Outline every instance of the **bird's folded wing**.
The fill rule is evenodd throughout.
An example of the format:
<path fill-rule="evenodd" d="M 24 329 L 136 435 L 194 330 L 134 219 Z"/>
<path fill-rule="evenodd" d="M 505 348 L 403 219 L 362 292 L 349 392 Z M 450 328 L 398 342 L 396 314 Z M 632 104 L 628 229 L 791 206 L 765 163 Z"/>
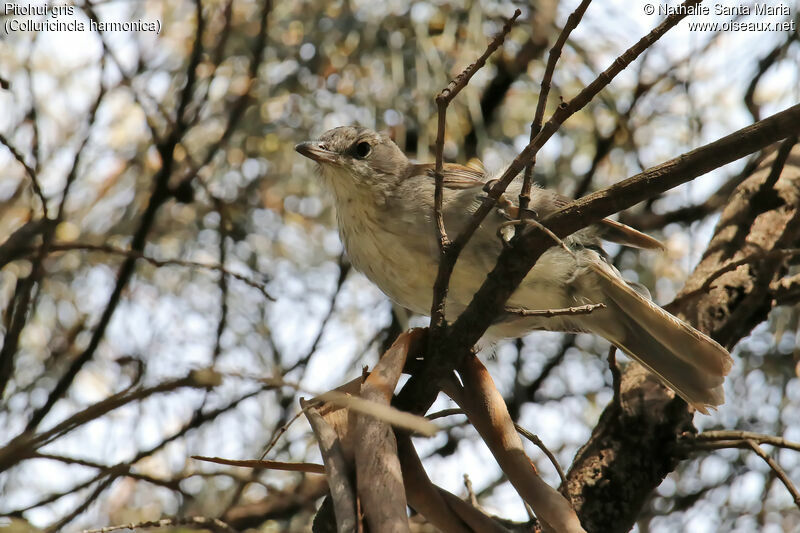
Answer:
<path fill-rule="evenodd" d="M 656 239 L 627 225 L 608 219 L 604 219 L 599 223 L 601 230 L 601 237 L 606 240 L 627 246 L 645 249 L 664 249 L 663 244 Z M 445 162 L 442 169 L 443 185 L 446 189 L 459 190 L 474 188 L 483 189 L 486 184 L 486 173 L 480 161 L 476 160 L 474 164 L 467 166 Z M 498 200 L 498 205 L 506 217 L 510 219 L 518 219 L 519 212 L 515 198 L 502 194 Z M 559 209 L 569 204 L 571 199 L 553 192 L 542 189 L 538 189 L 539 194 L 545 194 L 550 197 L 552 206 Z M 416 164 L 411 168 L 412 175 L 434 175 L 435 164 Z M 551 213 L 540 213 L 542 217 Z"/>

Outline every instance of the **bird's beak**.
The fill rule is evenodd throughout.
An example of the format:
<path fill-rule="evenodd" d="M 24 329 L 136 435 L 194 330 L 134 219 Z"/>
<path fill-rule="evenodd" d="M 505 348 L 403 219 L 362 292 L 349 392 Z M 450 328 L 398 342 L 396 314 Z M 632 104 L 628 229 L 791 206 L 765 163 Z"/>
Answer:
<path fill-rule="evenodd" d="M 295 146 L 295 150 L 302 155 L 320 164 L 329 163 L 334 163 L 338 160 L 335 153 L 322 147 L 319 142 L 303 142 Z"/>

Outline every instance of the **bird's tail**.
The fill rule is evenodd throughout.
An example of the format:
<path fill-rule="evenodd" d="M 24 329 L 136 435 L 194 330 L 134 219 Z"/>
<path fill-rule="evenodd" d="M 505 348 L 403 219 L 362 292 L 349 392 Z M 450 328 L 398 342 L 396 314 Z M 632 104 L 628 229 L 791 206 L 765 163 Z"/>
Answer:
<path fill-rule="evenodd" d="M 652 372 L 698 411 L 708 415 L 708 406 L 713 408 L 724 403 L 723 382 L 732 365 L 732 360 L 728 352 L 715 341 L 651 302 L 633 289 L 606 264 L 598 262 L 591 264 L 591 268 L 598 273 L 599 283 L 607 309 L 587 317 L 592 325 L 591 329 L 606 338 Z"/>

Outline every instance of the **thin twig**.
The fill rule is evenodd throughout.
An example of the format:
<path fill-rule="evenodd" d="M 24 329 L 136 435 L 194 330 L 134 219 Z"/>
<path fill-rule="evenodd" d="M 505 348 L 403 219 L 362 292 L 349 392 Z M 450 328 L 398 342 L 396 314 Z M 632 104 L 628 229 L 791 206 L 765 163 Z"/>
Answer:
<path fill-rule="evenodd" d="M 37 452 L 31 455 L 31 459 L 46 459 L 72 465 L 79 465 L 88 467 L 103 471 L 106 473 L 114 470 L 123 469 L 127 470 L 124 475 L 129 478 L 143 481 L 175 491 L 183 495 L 187 495 L 181 488 L 179 483 L 186 478 L 170 479 L 160 479 L 144 474 L 132 472 L 128 469 L 133 465 L 127 464 L 110 466 L 88 460 Z"/>
<path fill-rule="evenodd" d="M 744 103 L 754 120 L 760 120 L 760 107 L 755 104 L 754 97 L 758 84 L 764 75 L 785 53 L 788 47 L 793 41 L 797 39 L 797 32 L 788 32 L 786 39 L 774 47 L 766 56 L 759 60 L 757 71 L 751 79 L 744 97 Z"/>
<path fill-rule="evenodd" d="M 434 413 L 429 414 L 424 417 L 430 420 L 434 420 L 454 415 L 464 415 L 465 413 L 463 409 L 457 408 L 452 408 L 450 409 L 446 409 L 438 411 Z"/>
<path fill-rule="evenodd" d="M 308 473 L 321 474 L 325 473 L 324 466 L 320 464 L 303 462 L 285 462 L 266 460 L 234 460 L 217 457 L 198 456 L 194 455 L 190 457 L 196 460 L 229 466 L 287 471 L 295 471 Z"/>
<path fill-rule="evenodd" d="M 262 453 L 259 459 L 263 460 L 275 446 L 280 438 L 288 429 L 291 425 L 303 415 L 303 411 L 300 410 L 287 422 L 280 427 L 271 441 L 266 447 Z"/>
<path fill-rule="evenodd" d="M 26 427 L 26 431 L 33 431 L 68 390 L 81 369 L 92 359 L 121 300 L 124 291 L 134 273 L 136 258 L 128 257 L 118 269 L 115 286 L 110 295 L 86 347 L 78 356 L 74 358 L 66 371 L 59 379 L 49 394 L 44 404 L 33 412 Z M 165 163 L 154 178 L 153 188 L 148 203 L 131 240 L 131 249 L 141 252 L 144 248 L 160 207 L 169 197 L 168 183 L 173 161 L 171 148 L 168 159 L 162 158 Z M 169 149 L 164 146 L 159 146 L 162 154 Z"/>
<path fill-rule="evenodd" d="M 113 482 L 117 478 L 113 475 L 107 475 L 89 495 L 82 500 L 80 504 L 76 506 L 73 510 L 55 523 L 50 525 L 45 531 L 45 533 L 55 533 L 63 530 L 66 525 L 71 522 L 83 513 Z"/>
<path fill-rule="evenodd" d="M 457 250 L 462 249 L 495 205 L 510 183 L 566 120 L 584 107 L 622 71 L 642 53 L 685 17 L 689 6 L 699 4 L 701 0 L 686 0 L 675 13 L 666 17 L 664 21 L 622 54 L 604 71 L 578 94 L 568 102 L 562 103 L 532 141 L 525 147 L 488 191 L 483 203 L 475 212 L 466 226 L 454 241 Z"/>
<path fill-rule="evenodd" d="M 765 194 L 771 194 L 775 185 L 781 176 L 787 161 L 794 147 L 798 141 L 798 135 L 793 135 L 785 139 L 781 144 L 772 163 L 769 174 L 762 184 L 761 188 Z"/>
<path fill-rule="evenodd" d="M 267 300 L 275 301 L 274 297 L 267 292 L 265 284 L 254 280 L 244 275 L 232 271 L 219 264 L 206 263 L 188 260 L 174 259 L 157 259 L 147 255 L 138 250 L 118 248 L 110 245 L 98 245 L 86 243 L 73 243 L 55 242 L 50 247 L 50 251 L 66 251 L 79 250 L 91 252 L 97 252 L 123 256 L 128 258 L 142 260 L 156 267 L 171 266 L 180 266 L 190 268 L 198 268 L 213 271 L 238 280 L 259 291 Z"/>
<path fill-rule="evenodd" d="M 140 451 L 129 461 L 110 466 L 102 470 L 92 478 L 80 484 L 73 486 L 66 490 L 50 495 L 43 499 L 23 507 L 10 511 L 9 514 L 13 515 L 20 514 L 29 510 L 46 505 L 66 496 L 76 493 L 110 475 L 114 477 L 124 476 L 135 477 L 130 471 L 131 467 L 143 458 L 152 456 L 169 444 L 184 436 L 190 431 L 216 419 L 221 415 L 228 412 L 245 401 L 256 396 L 270 387 L 264 386 L 259 389 L 241 396 L 223 406 L 208 412 L 197 414 L 179 429 L 150 448 Z"/>
<path fill-rule="evenodd" d="M 800 451 L 800 443 L 786 440 L 780 437 L 745 431 L 733 431 L 719 430 L 717 431 L 707 431 L 696 435 L 684 434 L 681 437 L 690 443 L 691 447 L 696 450 L 737 448 L 750 449 L 762 458 L 770 467 L 774 473 L 782 482 L 790 493 L 796 506 L 800 507 L 800 493 L 781 467 L 758 444 L 765 444 L 796 451 Z"/>
<path fill-rule="evenodd" d="M 557 40 L 549 52 L 548 60 L 541 83 L 541 88 L 538 98 L 536 111 L 531 125 L 530 142 L 534 140 L 541 130 L 543 118 L 554 71 L 564 45 L 573 29 L 577 27 L 591 0 L 583 0 L 568 18 Z M 522 186 L 519 198 L 520 219 L 523 220 L 529 216 L 530 193 L 532 182 L 533 169 L 536 161 L 535 153 L 525 167 Z M 519 226 L 517 231 L 521 231 L 523 226 Z"/>
<path fill-rule="evenodd" d="M 709 445 L 713 446 L 717 441 L 723 442 L 740 441 L 750 440 L 759 444 L 766 444 L 782 448 L 789 449 L 800 452 L 800 442 L 791 441 L 776 436 L 746 431 L 713 430 L 711 431 L 705 431 L 696 435 L 690 436 L 685 434 L 681 437 L 689 438 L 693 445 Z"/>
<path fill-rule="evenodd" d="M 284 375 L 298 368 L 307 364 L 316 352 L 320 342 L 328 324 L 335 312 L 337 301 L 341 294 L 343 286 L 351 269 L 351 264 L 345 260 L 344 254 L 341 254 L 338 261 L 339 273 L 335 289 L 333 295 L 330 300 L 330 306 L 327 313 L 321 322 L 316 335 L 310 347 L 304 356 L 299 358 L 294 364 L 283 372 Z"/>
<path fill-rule="evenodd" d="M 222 351 L 222 337 L 226 328 L 229 309 L 228 303 L 229 287 L 227 274 L 221 272 L 219 277 L 218 284 L 220 296 L 220 314 L 218 319 L 214 345 L 212 352 L 212 362 L 215 363 L 219 357 Z M 227 250 L 226 243 L 228 235 L 228 224 L 226 211 L 223 202 L 214 197 L 214 202 L 216 210 L 220 217 L 219 232 L 219 265 L 224 271 L 227 260 Z"/>
<path fill-rule="evenodd" d="M 2 133 L 0 133 L 0 144 L 4 145 L 11 153 L 18 162 L 24 169 L 30 180 L 35 193 L 41 201 L 44 218 L 48 218 L 48 212 L 47 201 L 39 183 L 37 175 L 34 169 L 29 166 L 26 162 L 23 155 L 18 151 Z"/>
<path fill-rule="evenodd" d="M 483 54 L 450 82 L 435 98 L 438 111 L 438 123 L 435 147 L 435 169 L 434 216 L 439 244 L 440 258 L 437 274 L 433 289 L 433 297 L 431 311 L 431 334 L 429 338 L 429 347 L 434 349 L 439 330 L 444 326 L 445 308 L 449 282 L 458 254 L 457 250 L 453 251 L 443 222 L 443 197 L 444 193 L 443 158 L 444 140 L 446 124 L 446 111 L 449 104 L 468 83 L 473 75 L 484 66 L 488 57 L 502 45 L 512 26 L 522 12 L 517 8 L 512 17 L 507 20 L 502 29 L 490 42 Z M 456 256 L 450 257 L 454 251 Z"/>
<path fill-rule="evenodd" d="M 525 388 L 522 397 L 527 398 L 533 398 L 542 386 L 545 381 L 564 359 L 568 350 L 575 345 L 576 334 L 565 334 L 558 353 L 547 361 L 542 368 L 538 376 L 529 384 Z"/>
<path fill-rule="evenodd" d="M 517 315 L 523 317 L 551 317 L 567 315 L 582 315 L 589 314 L 598 309 L 606 308 L 606 305 L 602 303 L 588 304 L 580 306 L 554 309 L 533 310 L 514 307 L 506 307 L 504 310 L 505 313 Z"/>
<path fill-rule="evenodd" d="M 556 470 L 560 478 L 562 487 L 566 485 L 567 482 L 565 474 L 559 463 L 553 453 L 548 449 L 537 435 L 529 431 L 520 425 L 515 423 L 514 425 L 518 433 L 519 433 L 540 449 L 547 457 Z"/>
<path fill-rule="evenodd" d="M 40 447 L 54 441 L 78 427 L 98 418 L 122 406 L 154 395 L 173 391 L 184 387 L 195 388 L 205 388 L 219 385 L 222 376 L 211 369 L 191 370 L 187 376 L 162 383 L 150 387 L 126 391 L 115 394 L 69 417 L 46 431 L 37 434 L 23 433 L 0 450 L 0 472 L 26 458 Z"/>
<path fill-rule="evenodd" d="M 229 533 L 236 533 L 236 530 L 218 518 L 213 518 L 198 516 L 185 518 L 166 518 L 153 521 L 147 521 L 111 526 L 100 528 L 83 530 L 82 533 L 110 533 L 124 529 L 129 529 L 133 530 L 140 529 L 171 527 L 178 527 L 180 526 L 201 528 L 216 532 Z"/>
<path fill-rule="evenodd" d="M 8 381 L 13 373 L 16 353 L 21 332 L 25 325 L 28 317 L 34 313 L 35 305 L 35 299 L 32 295 L 35 285 L 39 284 L 44 274 L 44 260 L 48 253 L 54 237 L 57 225 L 61 222 L 68 192 L 77 175 L 77 171 L 94 124 L 97 110 L 105 94 L 104 87 L 101 83 L 97 96 L 88 116 L 88 130 L 81 142 L 76 152 L 70 169 L 67 176 L 60 203 L 54 220 L 49 220 L 47 205 L 43 204 L 45 222 L 42 233 L 42 243 L 35 255 L 32 272 L 18 287 L 19 291 L 15 293 L 14 304 L 10 325 L 7 329 L 0 354 L 0 397 Z M 31 174 L 35 189 L 38 185 L 35 179 L 35 174 Z"/>
<path fill-rule="evenodd" d="M 747 442 L 751 449 L 765 461 L 785 486 L 790 493 L 796 506 L 800 509 L 800 493 L 789 478 L 786 473 L 775 460 L 771 457 L 754 441 L 748 439 Z"/>

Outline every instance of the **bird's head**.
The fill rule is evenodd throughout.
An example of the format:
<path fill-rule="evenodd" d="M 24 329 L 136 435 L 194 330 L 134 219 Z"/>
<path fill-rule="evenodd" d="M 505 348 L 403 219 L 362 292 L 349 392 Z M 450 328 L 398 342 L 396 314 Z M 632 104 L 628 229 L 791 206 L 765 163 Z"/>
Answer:
<path fill-rule="evenodd" d="M 323 175 L 335 189 L 355 187 L 366 188 L 376 191 L 393 187 L 404 177 L 410 163 L 407 157 L 389 137 L 366 128 L 347 126 L 327 130 L 317 141 L 304 142 L 296 145 L 295 150 L 302 155 L 311 159 L 319 164 Z"/>

